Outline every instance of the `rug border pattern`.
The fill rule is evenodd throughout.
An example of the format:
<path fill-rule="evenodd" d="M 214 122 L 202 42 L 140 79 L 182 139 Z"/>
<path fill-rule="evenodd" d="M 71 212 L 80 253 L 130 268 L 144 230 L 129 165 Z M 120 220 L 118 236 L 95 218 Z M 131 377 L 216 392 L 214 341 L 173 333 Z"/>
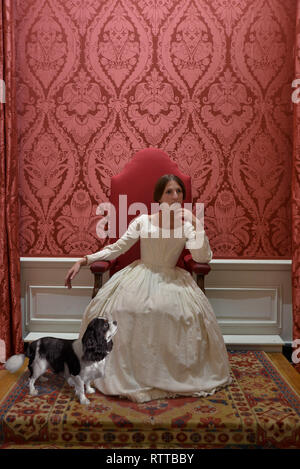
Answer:
<path fill-rule="evenodd" d="M 133 427 L 128 439 L 124 442 L 124 446 L 120 446 L 122 439 L 116 434 L 121 434 L 120 428 L 103 428 L 105 431 L 98 441 L 86 443 L 78 441 L 67 442 L 56 442 L 51 439 L 51 424 L 49 430 L 49 441 L 28 441 L 23 443 L 28 447 L 59 448 L 69 449 L 76 448 L 97 448 L 108 449 L 129 447 L 132 448 L 182 448 L 215 449 L 219 448 L 238 449 L 248 449 L 279 448 L 274 440 L 274 446 L 271 438 L 264 442 L 265 436 L 264 430 L 260 428 L 257 421 L 257 435 L 253 440 L 246 444 L 232 443 L 223 445 L 218 442 L 211 444 L 203 441 L 193 444 L 188 437 L 195 429 L 182 428 L 177 428 L 177 435 L 174 434 L 173 440 L 165 446 L 161 439 L 161 430 L 168 431 L 172 431 L 169 429 L 155 429 L 157 437 L 157 444 L 150 441 L 151 432 L 151 428 L 143 429 L 144 434 L 144 438 L 139 441 L 134 441 L 134 434 L 141 434 L 141 429 Z M 233 351 L 227 350 L 230 355 L 247 353 L 251 352 L 262 365 L 270 378 L 278 388 L 278 390 L 288 402 L 298 416 L 300 415 L 300 400 L 299 396 L 288 382 L 283 377 L 273 364 L 264 351 Z M 9 448 L 11 445 L 23 447 L 19 442 L 5 442 L 5 434 L 3 418 L 17 400 L 28 392 L 25 383 L 28 379 L 28 370 L 26 370 L 11 387 L 8 394 L 6 394 L 0 402 L 0 449 Z M 293 436 L 295 440 L 300 439 L 300 433 L 296 430 Z M 109 441 L 109 435 L 113 431 L 115 435 L 115 441 Z M 185 433 L 186 438 L 180 441 L 179 437 L 181 433 Z M 41 436 L 46 437 L 47 432 L 41 431 Z M 295 448 L 294 442 L 292 447 Z"/>

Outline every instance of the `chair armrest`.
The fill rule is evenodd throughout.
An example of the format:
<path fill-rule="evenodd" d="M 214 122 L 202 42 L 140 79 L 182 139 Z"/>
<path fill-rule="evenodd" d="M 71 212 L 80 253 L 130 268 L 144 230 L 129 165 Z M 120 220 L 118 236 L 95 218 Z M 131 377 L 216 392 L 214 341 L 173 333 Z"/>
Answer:
<path fill-rule="evenodd" d="M 211 268 L 209 264 L 207 263 L 199 263 L 193 260 L 191 255 L 189 254 L 184 257 L 184 262 L 187 269 L 192 273 L 194 273 L 198 275 L 206 275 L 210 272 Z"/>
<path fill-rule="evenodd" d="M 97 261 L 91 264 L 90 267 L 91 272 L 94 274 L 94 286 L 92 296 L 92 298 L 94 298 L 103 284 L 103 274 L 108 271 L 116 264 L 117 260 L 115 258 L 114 260 L 104 261 Z"/>
<path fill-rule="evenodd" d="M 191 255 L 189 254 L 184 257 L 184 263 L 187 270 L 192 274 L 196 274 L 197 280 L 197 284 L 203 292 L 205 295 L 204 277 L 209 273 L 211 269 L 210 265 L 207 263 L 199 263 L 193 260 Z"/>
<path fill-rule="evenodd" d="M 97 261 L 93 263 L 90 265 L 90 269 L 93 274 L 99 274 L 104 273 L 109 270 L 115 265 L 116 261 L 116 259 L 112 260 L 104 261 Z"/>

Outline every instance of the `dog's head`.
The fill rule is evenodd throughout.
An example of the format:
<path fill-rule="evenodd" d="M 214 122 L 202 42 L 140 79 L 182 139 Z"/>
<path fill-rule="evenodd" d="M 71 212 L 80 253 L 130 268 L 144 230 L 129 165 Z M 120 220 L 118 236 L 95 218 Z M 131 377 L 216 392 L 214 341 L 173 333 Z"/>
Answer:
<path fill-rule="evenodd" d="M 112 349 L 113 345 L 112 338 L 115 334 L 117 330 L 117 321 L 109 321 L 104 318 L 94 318 L 89 324 L 82 338 L 83 352 L 83 360 L 90 361 L 99 361 L 104 359 Z"/>

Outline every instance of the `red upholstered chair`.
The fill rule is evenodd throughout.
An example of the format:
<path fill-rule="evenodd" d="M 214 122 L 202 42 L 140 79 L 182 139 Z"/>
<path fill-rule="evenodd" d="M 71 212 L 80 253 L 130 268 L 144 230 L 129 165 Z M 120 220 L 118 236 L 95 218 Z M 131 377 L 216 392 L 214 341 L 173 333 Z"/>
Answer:
<path fill-rule="evenodd" d="M 184 175 L 166 153 L 161 150 L 153 148 L 147 148 L 136 153 L 120 174 L 112 177 L 110 203 L 114 205 L 117 217 L 116 224 L 116 233 L 122 236 L 122 232 L 119 233 L 119 195 L 123 194 L 127 194 L 127 206 L 125 207 L 126 213 L 131 204 L 137 202 L 143 202 L 147 207 L 148 213 L 151 214 L 151 203 L 154 203 L 153 198 L 153 192 L 155 184 L 160 177 L 165 174 L 174 174 L 181 178 L 185 185 L 186 189 L 186 198 L 183 202 L 187 203 L 192 201 L 191 190 L 191 180 L 190 176 Z M 110 270 L 110 276 L 136 260 L 140 258 L 140 240 L 126 252 L 116 259 L 109 261 L 98 261 L 91 264 L 90 269 L 95 277 L 93 294 L 93 298 L 102 286 L 104 273 Z M 198 287 L 199 286 L 205 294 L 204 283 L 204 276 L 209 273 L 211 267 L 207 264 L 201 264 L 193 261 L 191 255 L 187 249 L 184 249 L 177 263 L 178 266 L 196 274 Z M 132 215 L 128 215 L 127 227 L 131 220 L 141 213 L 136 213 Z M 112 244 L 120 237 L 113 239 L 111 238 L 106 240 L 105 244 Z M 127 228 L 126 226 L 123 233 Z"/>

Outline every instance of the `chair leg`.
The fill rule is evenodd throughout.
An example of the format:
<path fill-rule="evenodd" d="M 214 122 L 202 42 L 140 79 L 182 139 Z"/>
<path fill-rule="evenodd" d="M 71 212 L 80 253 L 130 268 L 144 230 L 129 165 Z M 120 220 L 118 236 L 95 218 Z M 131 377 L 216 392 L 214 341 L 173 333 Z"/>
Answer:
<path fill-rule="evenodd" d="M 197 284 L 199 287 L 203 292 L 205 295 L 204 279 L 204 275 L 200 274 L 197 274 Z"/>
<path fill-rule="evenodd" d="M 94 276 L 94 286 L 92 296 L 93 299 L 97 294 L 100 288 L 102 287 L 103 283 L 103 274 L 101 273 L 95 273 Z"/>

